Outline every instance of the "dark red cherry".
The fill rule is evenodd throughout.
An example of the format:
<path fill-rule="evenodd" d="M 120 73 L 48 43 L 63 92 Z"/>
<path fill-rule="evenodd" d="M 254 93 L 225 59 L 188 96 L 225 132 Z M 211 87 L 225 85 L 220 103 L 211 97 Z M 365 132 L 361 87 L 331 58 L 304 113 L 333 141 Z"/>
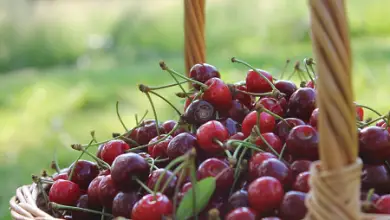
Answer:
<path fill-rule="evenodd" d="M 160 184 L 159 188 L 156 190 L 161 191 L 169 179 L 171 179 L 164 191 L 162 193 L 168 196 L 172 196 L 174 192 L 177 181 L 177 177 L 171 171 L 163 169 L 156 169 L 158 170 L 154 170 L 149 176 L 149 180 L 148 178 L 147 186 L 151 189 L 154 190 L 155 187 L 160 176 L 163 175 L 164 175 Z"/>
<path fill-rule="evenodd" d="M 255 179 L 258 175 L 257 170 L 264 161 L 271 158 L 277 159 L 277 158 L 274 154 L 266 152 L 260 152 L 255 154 L 250 158 L 248 169 L 251 179 Z"/>
<path fill-rule="evenodd" d="M 87 189 L 91 181 L 99 174 L 99 170 L 96 164 L 92 162 L 84 160 L 79 160 L 77 162 L 72 175 L 71 178 L 72 182 L 78 184 L 81 189 Z M 72 164 L 69 169 L 68 172 L 68 176 L 70 176 L 73 168 L 74 164 Z"/>
<path fill-rule="evenodd" d="M 312 114 L 310 118 L 309 124 L 313 127 L 317 129 L 318 127 L 317 128 L 318 118 L 319 108 L 316 108 L 312 113 Z"/>
<path fill-rule="evenodd" d="M 99 207 L 103 205 L 100 202 L 99 196 L 99 192 L 100 190 L 99 185 L 101 181 L 104 177 L 105 176 L 98 176 L 94 179 L 93 179 L 89 185 L 87 192 L 89 198 L 89 202 L 91 207 Z"/>
<path fill-rule="evenodd" d="M 384 129 L 388 128 L 387 129 L 387 130 L 390 134 L 390 126 L 386 126 L 388 125 L 385 123 L 384 124 L 383 123 L 381 127 Z"/>
<path fill-rule="evenodd" d="M 212 78 L 208 80 L 207 80 L 205 84 L 209 87 L 208 88 L 204 93 L 203 92 L 202 99 L 212 104 L 216 110 L 220 111 L 221 110 L 228 109 L 231 107 L 232 103 L 232 96 L 229 88 L 223 81 L 218 78 Z"/>
<path fill-rule="evenodd" d="M 286 140 L 286 151 L 296 158 L 299 158 L 313 160 L 318 160 L 318 134 L 316 130 L 312 127 L 308 125 L 300 125 L 295 127 L 291 130 L 289 135 Z"/>
<path fill-rule="evenodd" d="M 267 97 L 260 99 L 259 103 L 263 105 L 264 107 L 265 108 L 278 115 L 282 117 L 284 116 L 284 111 L 282 107 L 279 102 L 276 99 L 272 98 Z"/>
<path fill-rule="evenodd" d="M 148 147 L 148 152 L 152 158 L 156 158 L 158 157 L 163 158 L 167 158 L 167 150 L 169 143 L 172 139 L 172 137 L 171 136 L 165 137 L 168 136 L 164 134 L 162 135 L 161 135 L 152 139 L 149 143 L 150 144 Z M 164 140 L 160 141 L 160 140 L 164 138 L 165 138 Z M 159 143 L 155 144 L 153 144 L 157 142 Z"/>
<path fill-rule="evenodd" d="M 278 81 L 274 83 L 275 87 L 282 93 L 284 93 L 287 100 L 289 100 L 290 96 L 297 90 L 297 87 L 293 82 L 285 80 L 278 80 Z"/>
<path fill-rule="evenodd" d="M 255 101 L 255 99 L 253 96 L 237 91 L 238 90 L 246 92 L 248 91 L 246 86 L 244 85 L 234 85 L 234 89 L 236 90 L 233 94 L 233 99 L 237 100 L 249 109 L 249 107 L 250 109 Z"/>
<path fill-rule="evenodd" d="M 171 132 L 175 126 L 176 126 L 177 122 L 173 120 L 167 120 L 169 121 L 165 121 L 162 125 L 162 127 L 167 134 Z M 187 132 L 187 128 L 186 130 L 185 126 L 178 126 L 180 127 L 176 129 L 171 135 L 173 137 L 181 133 Z"/>
<path fill-rule="evenodd" d="M 100 144 L 97 151 L 96 156 L 100 159 L 102 159 L 101 154 L 101 153 L 103 149 L 104 144 Z"/>
<path fill-rule="evenodd" d="M 61 173 L 53 175 L 53 181 L 59 180 L 60 179 L 67 180 L 69 179 L 67 171 L 66 173 Z"/>
<path fill-rule="evenodd" d="M 197 143 L 196 136 L 195 138 L 192 134 L 185 132 L 187 133 L 182 133 L 178 135 L 171 140 L 168 145 L 167 152 L 167 154 L 170 159 L 174 159 L 185 154 L 193 148 L 197 148 Z"/>
<path fill-rule="evenodd" d="M 143 124 L 142 126 L 134 130 L 137 130 L 136 134 L 137 134 L 135 139 L 134 139 L 138 144 L 143 145 L 148 144 L 150 140 L 158 135 L 156 127 L 156 123 L 155 120 L 153 120 L 149 119 L 142 122 Z M 164 129 L 159 125 L 159 129 L 160 133 L 164 133 Z"/>
<path fill-rule="evenodd" d="M 85 220 L 87 219 L 96 220 L 100 219 L 100 215 L 87 212 L 77 211 L 72 211 L 72 220 Z M 76 207 L 84 209 L 91 209 L 91 207 L 89 205 L 89 199 L 88 195 L 84 194 L 83 196 L 82 194 L 76 204 Z"/>
<path fill-rule="evenodd" d="M 119 191 L 114 183 L 114 182 L 111 175 L 107 175 L 102 178 L 99 184 L 99 189 L 98 191 L 100 204 L 101 204 L 105 207 L 111 209 L 113 200 Z"/>
<path fill-rule="evenodd" d="M 296 117 L 303 120 L 304 121 L 309 121 L 311 115 L 316 106 L 315 107 L 316 94 L 315 90 L 311 88 L 300 88 L 292 94 L 289 100 L 288 105 L 287 112 L 286 112 L 289 117 Z"/>
<path fill-rule="evenodd" d="M 112 179 L 115 183 L 121 190 L 125 190 L 134 189 L 134 187 L 138 187 L 138 183 L 134 179 L 135 177 L 142 181 L 146 180 L 148 176 L 149 172 L 149 166 L 145 159 L 137 154 L 133 153 L 127 153 L 119 156 L 115 159 L 111 167 L 111 173 Z"/>
<path fill-rule="evenodd" d="M 299 125 L 305 125 L 305 124 L 302 120 L 295 118 L 287 118 L 283 120 L 285 121 L 279 121 L 276 125 L 274 131 L 275 134 L 284 142 L 289 134 L 292 128 L 293 128 Z M 283 122 L 286 121 L 287 123 Z"/>
<path fill-rule="evenodd" d="M 375 126 L 371 126 L 362 129 L 359 133 L 359 152 L 361 157 L 365 163 L 370 164 L 382 164 L 386 159 L 390 158 L 390 136 L 388 131 L 382 128 Z"/>
<path fill-rule="evenodd" d="M 241 132 L 237 132 L 237 133 L 233 135 L 228 139 L 235 140 L 244 140 L 245 138 L 244 134 Z"/>
<path fill-rule="evenodd" d="M 223 149 L 219 144 L 215 142 L 215 139 L 221 142 L 222 142 L 226 141 L 229 137 L 229 133 L 226 127 L 222 126 L 224 125 L 218 121 L 213 120 L 206 123 L 202 125 L 197 129 L 196 136 L 199 147 L 203 149 L 205 151 L 211 153 L 215 153 L 223 151 Z"/>
<path fill-rule="evenodd" d="M 262 136 L 265 140 L 268 145 L 273 148 L 276 152 L 280 153 L 282 149 L 283 145 L 279 137 L 273 133 L 271 132 L 267 132 L 269 133 L 263 133 L 261 134 Z M 272 151 L 264 142 L 262 138 L 258 137 L 257 136 L 256 142 L 255 142 L 258 147 L 259 145 L 259 148 L 265 150 L 269 152 L 273 152 Z"/>
<path fill-rule="evenodd" d="M 290 166 L 290 168 L 292 172 L 294 179 L 297 177 L 300 173 L 305 172 L 310 170 L 310 166 L 312 162 L 308 160 L 295 160 Z"/>
<path fill-rule="evenodd" d="M 265 76 L 272 84 L 273 80 L 272 75 L 263 70 L 257 69 L 261 74 L 260 74 L 255 71 L 251 69 L 251 70 L 248 71 L 246 78 L 246 86 L 248 91 L 254 93 L 263 93 L 272 91 L 272 88 L 271 85 L 260 75 Z"/>
<path fill-rule="evenodd" d="M 125 153 L 126 150 L 130 149 L 129 145 L 125 142 L 122 140 L 111 140 L 103 145 L 103 150 L 102 148 L 101 156 L 104 161 L 110 165 L 111 165 L 115 158 L 120 155 L 124 153 Z"/>
<path fill-rule="evenodd" d="M 376 124 L 377 127 L 382 127 L 385 123 L 386 125 L 386 120 L 385 122 L 382 118 L 381 120 L 379 120 Z"/>
<path fill-rule="evenodd" d="M 290 169 L 281 161 L 277 159 L 273 158 L 269 158 L 269 159 L 263 161 L 260 166 L 257 167 L 250 173 L 253 174 L 252 179 L 255 179 L 261 177 L 268 176 L 273 177 L 279 180 L 287 190 L 291 186 L 292 182 L 292 174 Z"/>
<path fill-rule="evenodd" d="M 216 158 L 209 158 L 199 165 L 197 172 L 198 180 L 203 179 L 207 177 L 218 177 L 216 180 L 216 186 L 217 190 L 221 190 L 221 191 L 229 189 L 232 185 L 234 180 L 234 170 L 226 163 Z"/>
<path fill-rule="evenodd" d="M 306 209 L 305 203 L 306 193 L 294 191 L 290 191 L 285 194 L 282 202 L 280 208 L 280 216 L 282 219 L 295 220 L 299 220 L 304 219 L 305 216 L 307 212 L 307 207 Z"/>
<path fill-rule="evenodd" d="M 198 92 L 195 92 L 195 93 L 186 98 L 184 106 L 184 111 L 186 111 L 186 110 L 191 103 L 194 99 L 196 97 L 198 97 L 198 98 L 195 99 L 197 100 L 199 99 L 198 95 L 197 96 Z"/>
<path fill-rule="evenodd" d="M 221 122 L 224 127 L 228 130 L 229 136 L 231 136 L 235 134 L 241 130 L 241 128 L 238 122 L 237 122 L 231 118 L 227 118 L 223 119 L 220 119 L 217 121 Z"/>
<path fill-rule="evenodd" d="M 389 194 L 381 196 L 376 202 L 375 205 L 377 212 L 377 213 L 386 214 L 390 214 L 390 196 Z"/>
<path fill-rule="evenodd" d="M 281 183 L 276 179 L 272 177 L 260 177 L 255 180 L 249 185 L 248 190 L 248 196 L 250 207 L 258 212 L 259 215 L 264 215 L 262 214 L 268 213 L 279 207 L 282 201 L 284 193 L 283 187 Z"/>
<path fill-rule="evenodd" d="M 248 194 L 248 192 L 244 190 L 240 190 L 238 191 L 237 191 L 230 196 L 228 202 L 228 210 L 231 210 L 242 207 L 249 207 Z"/>
<path fill-rule="evenodd" d="M 160 193 L 155 194 L 157 195 L 149 194 L 148 194 L 142 197 L 133 207 L 131 217 L 132 215 L 132 220 L 160 220 L 165 216 L 169 216 L 171 215 L 173 210 L 173 206 L 171 202 L 168 198 L 168 197 Z"/>
<path fill-rule="evenodd" d="M 293 185 L 293 190 L 308 193 L 310 190 L 309 180 L 310 176 L 310 172 L 305 172 L 301 173 L 297 176 Z"/>
<path fill-rule="evenodd" d="M 374 188 L 376 193 L 380 193 L 381 194 L 386 193 L 390 193 L 390 174 L 389 172 L 384 165 L 364 165 L 363 168 L 361 176 L 362 185 L 362 189 L 367 191 L 371 189 L 372 188 Z"/>
<path fill-rule="evenodd" d="M 254 210 L 250 208 L 245 207 L 242 207 L 235 209 L 228 213 L 225 219 L 226 220 L 244 220 L 242 219 L 249 220 L 256 220 L 257 215 L 255 210 Z"/>
<path fill-rule="evenodd" d="M 139 196 L 136 192 L 132 191 L 130 192 L 119 192 L 115 197 L 113 200 L 112 209 L 112 214 L 116 217 L 120 216 L 126 218 L 131 219 L 131 215 L 133 207 L 138 200 L 139 200 Z"/>
<path fill-rule="evenodd" d="M 204 64 L 195 64 L 190 70 L 189 77 L 193 79 L 202 83 L 204 83 L 208 80 L 214 77 L 219 78 L 220 78 L 220 74 L 216 68 L 216 67 L 206 63 L 202 63 Z M 193 83 L 193 87 L 199 90 L 200 88 L 201 87 L 197 84 Z"/>
<path fill-rule="evenodd" d="M 269 114 L 265 112 L 261 112 L 260 115 L 260 132 L 263 133 L 272 132 L 275 126 L 275 118 Z M 242 126 L 242 131 L 247 138 L 251 133 L 253 128 L 257 123 L 257 113 L 256 111 L 252 111 L 247 115 L 243 121 Z"/>
<path fill-rule="evenodd" d="M 183 116 L 182 116 L 185 121 L 190 124 L 197 125 L 201 125 L 211 120 L 215 120 L 216 118 L 216 113 L 213 106 L 209 102 L 202 100 L 195 100 L 188 106 Z"/>
<path fill-rule="evenodd" d="M 49 193 L 49 201 L 64 205 L 74 206 L 79 198 L 81 194 L 81 192 L 79 186 L 75 183 L 68 180 L 64 180 L 60 179 L 56 181 L 55 181 L 51 187 Z"/>
<path fill-rule="evenodd" d="M 249 112 L 248 108 L 237 100 L 233 100 L 232 103 L 232 105 L 230 109 L 228 109 L 218 112 L 220 113 L 220 117 L 229 118 L 231 118 L 241 124 L 245 117 Z"/>

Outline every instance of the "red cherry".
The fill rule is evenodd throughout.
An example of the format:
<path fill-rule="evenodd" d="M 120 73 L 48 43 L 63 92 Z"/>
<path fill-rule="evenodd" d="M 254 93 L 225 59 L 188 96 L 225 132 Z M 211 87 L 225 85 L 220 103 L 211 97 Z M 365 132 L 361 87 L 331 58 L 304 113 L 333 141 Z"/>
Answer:
<path fill-rule="evenodd" d="M 212 104 L 216 110 L 221 110 L 230 108 L 232 104 L 232 96 L 229 88 L 223 81 L 218 78 L 212 78 L 208 80 L 207 80 L 205 84 L 209 87 L 208 88 L 204 93 L 203 92 L 202 99 Z"/>
<path fill-rule="evenodd" d="M 364 117 L 364 109 L 362 107 L 358 106 L 355 107 L 356 112 L 356 116 L 359 121 L 363 121 Z"/>
<path fill-rule="evenodd" d="M 274 132 L 283 142 L 285 141 L 291 130 L 293 128 L 299 125 L 305 125 L 305 124 L 302 120 L 295 118 L 287 118 L 283 121 L 279 121 L 275 127 Z M 285 121 L 287 122 L 287 124 L 284 122 Z"/>
<path fill-rule="evenodd" d="M 294 190 L 307 193 L 310 191 L 309 179 L 310 177 L 310 172 L 304 172 L 302 173 L 301 173 L 297 176 L 293 185 L 293 190 Z"/>
<path fill-rule="evenodd" d="M 196 134 L 197 141 L 199 145 L 203 150 L 207 152 L 214 153 L 222 151 L 223 149 L 221 146 L 216 143 L 214 139 L 216 139 L 221 142 L 222 142 L 226 141 L 229 137 L 229 133 L 227 129 L 218 121 L 213 120 L 206 123 L 200 126 L 197 131 Z"/>
<path fill-rule="evenodd" d="M 157 133 L 156 124 L 154 120 L 149 119 L 142 122 L 143 124 L 142 126 L 137 128 L 135 134 L 136 132 L 136 137 L 132 139 L 135 140 L 138 144 L 143 145 L 148 144 L 151 139 L 157 136 Z M 163 133 L 164 133 L 164 129 L 160 126 L 159 127 L 160 134 Z"/>
<path fill-rule="evenodd" d="M 158 157 L 163 158 L 167 158 L 167 150 L 169 142 L 173 139 L 172 138 L 171 136 L 165 137 L 168 136 L 164 134 L 157 137 L 155 137 L 148 143 L 152 145 L 149 145 L 148 148 L 148 152 L 152 158 L 156 158 Z M 164 138 L 165 138 L 164 140 L 157 143 L 158 144 L 152 144 L 155 143 L 161 139 Z"/>
<path fill-rule="evenodd" d="M 115 217 L 122 216 L 120 217 L 125 217 L 131 219 L 131 216 L 132 210 L 136 202 L 138 201 L 139 197 L 137 193 L 135 192 L 119 192 L 115 197 L 113 201 L 112 208 L 112 213 Z"/>
<path fill-rule="evenodd" d="M 295 160 L 290 166 L 291 171 L 292 169 L 293 177 L 295 178 L 301 173 L 308 171 L 309 171 L 310 167 L 310 166 L 312 162 L 308 160 Z"/>
<path fill-rule="evenodd" d="M 140 200 L 134 205 L 131 216 L 132 216 L 132 220 L 161 220 L 164 216 L 168 216 L 172 214 L 173 206 L 171 202 L 168 198 L 168 197 L 160 193 L 155 194 L 157 195 L 148 194 L 142 197 L 142 199 Z"/>
<path fill-rule="evenodd" d="M 81 194 L 81 192 L 79 186 L 75 183 L 68 180 L 64 180 L 60 179 L 56 181 L 55 181 L 51 187 L 49 193 L 49 201 L 64 205 L 74 206 L 79 198 Z"/>
<path fill-rule="evenodd" d="M 282 117 L 284 116 L 284 111 L 281 105 L 276 99 L 272 98 L 265 97 L 265 98 L 260 99 L 259 103 L 263 105 L 264 107 L 265 108 L 278 115 Z"/>
<path fill-rule="evenodd" d="M 235 209 L 228 213 L 228 214 L 225 219 L 226 220 L 244 220 L 242 219 L 249 220 L 256 220 L 256 214 L 255 210 L 254 210 L 250 208 L 245 207 L 241 207 L 236 209 Z"/>
<path fill-rule="evenodd" d="M 304 219 L 305 216 L 307 212 L 307 207 L 306 209 L 305 203 L 306 193 L 294 191 L 290 191 L 285 194 L 282 202 L 280 208 L 280 215 L 282 219 L 295 220 L 299 220 Z"/>
<path fill-rule="evenodd" d="M 159 188 L 156 190 L 161 191 L 163 187 L 169 179 L 171 179 L 163 193 L 168 196 L 169 196 L 173 195 L 175 187 L 177 182 L 177 178 L 171 171 L 163 169 L 156 169 L 158 170 L 154 170 L 149 176 L 147 184 L 148 188 L 152 189 L 152 191 L 157 183 L 157 182 L 161 175 L 165 172 L 164 177 L 163 177 L 159 187 Z"/>
<path fill-rule="evenodd" d="M 60 180 L 58 179 L 68 180 L 69 178 L 67 173 L 60 173 L 53 176 L 53 181 Z"/>
<path fill-rule="evenodd" d="M 316 108 L 312 113 L 312 115 L 311 115 L 309 123 L 312 127 L 317 129 L 318 117 L 319 112 L 319 108 Z"/>
<path fill-rule="evenodd" d="M 211 158 L 204 161 L 204 162 L 199 165 L 197 172 L 198 179 L 203 179 L 207 177 L 218 177 L 216 181 L 217 190 L 225 190 L 229 189 L 232 185 L 234 180 L 234 172 L 232 168 L 226 163 L 216 158 Z"/>
<path fill-rule="evenodd" d="M 249 70 L 246 77 L 246 83 L 247 89 L 249 92 L 256 93 L 263 93 L 272 91 L 272 87 L 271 86 L 261 75 L 266 76 L 265 77 L 272 83 L 273 79 L 271 75 L 267 72 L 263 70 L 257 69 L 261 74 L 260 76 L 260 74 L 253 70 Z"/>
<path fill-rule="evenodd" d="M 103 149 L 104 144 L 100 144 L 97 151 L 96 156 L 100 159 L 102 159 L 101 154 L 101 153 Z"/>
<path fill-rule="evenodd" d="M 275 118 L 272 116 L 265 112 L 261 112 L 260 115 L 260 129 L 261 133 L 263 133 L 272 132 L 275 126 Z M 243 121 L 242 126 L 242 132 L 244 133 L 245 137 L 248 137 L 251 133 L 253 128 L 257 123 L 257 113 L 256 111 L 252 111 L 247 115 Z"/>
<path fill-rule="evenodd" d="M 286 151 L 292 155 L 296 158 L 299 158 L 313 160 L 318 160 L 318 134 L 316 130 L 312 127 L 308 125 L 300 125 L 293 128 L 290 133 L 286 140 Z"/>
<path fill-rule="evenodd" d="M 390 196 L 389 194 L 381 196 L 376 202 L 375 205 L 378 213 L 385 214 L 390 214 Z"/>
<path fill-rule="evenodd" d="M 99 207 L 103 205 L 100 202 L 99 196 L 99 192 L 100 190 L 99 185 L 102 179 L 104 179 L 104 176 L 98 176 L 93 180 L 92 180 L 88 188 L 87 194 L 88 194 L 90 206 L 93 207 Z"/>
<path fill-rule="evenodd" d="M 111 140 L 103 145 L 103 148 L 101 152 L 101 156 L 104 161 L 110 165 L 112 164 L 116 157 L 124 153 L 125 153 L 126 150 L 130 149 L 129 145 L 125 142 L 122 140 Z"/>
<path fill-rule="evenodd" d="M 245 138 L 244 134 L 241 132 L 237 132 L 237 133 L 233 135 L 228 139 L 235 140 L 244 140 Z"/>
<path fill-rule="evenodd" d="M 385 124 L 387 122 L 382 119 L 380 120 L 376 123 L 377 128 L 378 127 L 382 127 L 384 123 Z"/>
<path fill-rule="evenodd" d="M 73 210 L 75 211 L 72 211 L 72 220 L 82 220 L 89 219 L 93 220 L 101 218 L 100 217 L 100 215 L 87 212 L 77 211 Z M 90 203 L 88 195 L 84 194 L 83 196 L 82 194 L 76 204 L 76 207 L 84 209 L 94 209 L 88 205 L 90 204 Z"/>
<path fill-rule="evenodd" d="M 261 215 L 269 212 L 279 207 L 280 204 L 283 198 L 284 192 L 282 184 L 276 179 L 272 177 L 260 177 L 251 183 L 248 188 L 248 196 L 250 207 L 257 211 Z"/>
<path fill-rule="evenodd" d="M 390 157 L 390 136 L 388 131 L 382 128 L 374 126 L 370 126 L 362 129 L 359 133 L 359 152 L 361 157 L 365 163 L 370 164 L 383 164 L 384 161 Z"/>
<path fill-rule="evenodd" d="M 233 100 L 232 103 L 232 105 L 230 109 L 227 109 L 218 113 L 220 113 L 220 117 L 229 118 L 231 118 L 236 121 L 240 123 L 244 120 L 245 116 L 249 113 L 249 109 L 244 105 L 242 104 L 237 100 Z"/>
<path fill-rule="evenodd" d="M 199 82 L 204 83 L 208 80 L 214 77 L 219 78 L 220 78 L 220 74 L 216 68 L 216 67 L 206 63 L 202 63 L 204 64 L 195 64 L 190 70 L 189 77 Z M 199 90 L 200 88 L 199 84 L 193 83 L 193 87 Z"/>
<path fill-rule="evenodd" d="M 387 130 L 390 134 L 390 125 L 388 128 L 386 123 L 385 122 L 384 125 L 383 123 L 381 127 L 384 129 L 386 129 L 387 126 Z"/>
<path fill-rule="evenodd" d="M 253 103 L 255 102 L 255 98 L 254 97 L 244 93 L 237 91 L 233 94 L 233 99 L 237 100 L 249 109 L 250 108 L 251 108 Z M 238 90 L 242 91 L 247 92 L 247 87 L 244 85 L 234 85 L 235 89 Z"/>
<path fill-rule="evenodd" d="M 98 193 L 99 197 L 100 204 L 104 205 L 103 206 L 108 208 L 111 209 L 113 200 L 119 191 L 116 187 L 116 185 L 115 185 L 111 175 L 106 175 L 108 176 L 102 176 L 104 177 L 100 180 Z"/>
<path fill-rule="evenodd" d="M 314 89 L 310 88 L 300 88 L 292 94 L 289 100 L 286 114 L 290 117 L 296 117 L 303 120 L 304 121 L 308 121 L 313 111 L 316 107 L 315 105 L 316 93 Z"/>
<path fill-rule="evenodd" d="M 311 80 L 307 82 L 305 86 L 306 87 L 314 89 L 315 87 L 314 82 Z"/>
<path fill-rule="evenodd" d="M 71 179 L 74 183 L 78 184 L 81 189 L 87 189 L 91 181 L 99 174 L 99 170 L 96 164 L 92 162 L 84 160 L 81 160 L 77 161 L 76 166 L 74 169 Z M 71 174 L 74 164 L 72 164 L 69 169 L 68 172 L 68 177 Z"/>
<path fill-rule="evenodd" d="M 279 137 L 273 133 L 271 132 L 267 132 L 269 133 L 265 133 L 261 134 L 262 136 L 265 140 L 276 152 L 280 153 L 282 149 L 283 145 Z M 260 147 L 260 148 L 269 152 L 272 152 L 263 141 L 259 136 L 256 140 L 256 145 Z"/>
<path fill-rule="evenodd" d="M 167 134 L 171 132 L 174 127 L 176 126 L 177 122 L 173 120 L 167 120 L 169 121 L 165 121 L 162 125 L 163 130 L 167 133 Z M 173 137 L 181 133 L 187 132 L 187 130 L 183 127 L 178 126 L 180 127 L 176 129 L 171 135 Z"/>
<path fill-rule="evenodd" d="M 257 168 L 266 160 L 272 158 L 276 159 L 278 158 L 274 155 L 270 153 L 264 152 L 260 152 L 255 154 L 250 158 L 249 165 L 248 169 L 251 179 L 255 179 L 257 175 Z"/>
<path fill-rule="evenodd" d="M 287 101 L 293 93 L 297 90 L 297 87 L 293 82 L 284 80 L 278 80 L 278 81 L 274 83 L 275 87 L 282 93 L 284 93 L 286 96 Z"/>
<path fill-rule="evenodd" d="M 192 134 L 186 132 L 180 134 L 175 137 L 169 142 L 167 150 L 167 154 L 170 159 L 174 159 L 178 157 L 183 155 L 189 151 L 194 148 L 197 148 L 198 145 L 196 139 Z"/>
<path fill-rule="evenodd" d="M 268 176 L 273 177 L 277 179 L 282 183 L 285 188 L 289 188 L 291 186 L 292 182 L 292 174 L 290 169 L 281 161 L 277 159 L 273 158 L 268 158 L 270 159 L 265 160 L 257 167 L 250 173 L 255 176 L 252 176 L 252 179 L 256 179 L 256 178 Z"/>

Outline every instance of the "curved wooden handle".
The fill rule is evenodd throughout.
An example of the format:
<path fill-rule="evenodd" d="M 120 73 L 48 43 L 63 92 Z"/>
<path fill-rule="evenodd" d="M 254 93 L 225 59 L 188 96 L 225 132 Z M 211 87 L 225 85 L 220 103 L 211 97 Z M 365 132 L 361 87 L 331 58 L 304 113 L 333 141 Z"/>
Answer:
<path fill-rule="evenodd" d="M 191 67 L 195 64 L 200 63 L 204 63 L 206 58 L 205 47 L 205 9 L 205 0 L 184 0 L 185 14 L 184 13 L 185 20 L 184 24 L 185 34 L 185 67 L 188 74 Z"/>

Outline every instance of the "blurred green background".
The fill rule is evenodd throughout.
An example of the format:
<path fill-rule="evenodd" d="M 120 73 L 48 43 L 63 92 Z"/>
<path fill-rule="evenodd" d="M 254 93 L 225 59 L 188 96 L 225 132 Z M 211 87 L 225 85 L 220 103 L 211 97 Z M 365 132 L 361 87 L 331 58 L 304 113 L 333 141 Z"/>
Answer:
<path fill-rule="evenodd" d="M 128 127 L 134 126 L 134 114 L 142 115 L 149 105 L 144 96 L 137 89 L 136 84 L 161 85 L 172 81 L 166 73 L 160 70 L 158 63 L 163 58 L 170 67 L 182 72 L 184 68 L 183 49 L 183 3 L 177 0 L 110 1 L 94 0 L 1 0 L 0 5 L 0 199 L 0 219 L 9 219 L 8 201 L 18 186 L 31 183 L 31 173 L 39 174 L 42 169 L 49 169 L 50 162 L 56 153 L 63 168 L 68 165 L 79 155 L 68 146 L 73 143 L 87 143 L 90 138 L 90 131 L 95 130 L 98 141 L 108 139 L 112 132 L 123 132 L 115 112 L 115 103 L 119 100 L 121 114 Z M 224 80 L 231 82 L 245 79 L 246 67 L 230 63 L 229 58 L 236 56 L 272 73 L 278 78 L 287 58 L 294 62 L 312 56 L 309 32 L 308 10 L 305 1 L 275 0 L 248 0 L 244 1 L 226 0 L 207 0 L 207 61 L 219 68 Z M 354 85 L 356 99 L 359 103 L 369 105 L 384 113 L 389 110 L 390 98 L 390 19 L 388 12 L 390 0 L 350 0 L 348 6 L 354 61 Z M 174 117 L 173 112 L 160 100 L 154 99 L 161 120 Z M 180 106 L 181 102 L 170 89 L 161 93 Z M 287 74 L 293 69 L 290 64 Z"/>

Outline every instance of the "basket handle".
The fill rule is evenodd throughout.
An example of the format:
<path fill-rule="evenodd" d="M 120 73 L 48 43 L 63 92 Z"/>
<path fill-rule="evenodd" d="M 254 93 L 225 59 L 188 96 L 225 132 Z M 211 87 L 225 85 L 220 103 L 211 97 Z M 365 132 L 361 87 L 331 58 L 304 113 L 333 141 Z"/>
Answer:
<path fill-rule="evenodd" d="M 205 0 L 184 0 L 184 6 L 185 12 L 184 16 L 185 48 L 185 69 L 188 74 L 191 67 L 195 64 L 200 63 L 204 63 L 206 59 L 205 44 L 205 8 Z"/>

